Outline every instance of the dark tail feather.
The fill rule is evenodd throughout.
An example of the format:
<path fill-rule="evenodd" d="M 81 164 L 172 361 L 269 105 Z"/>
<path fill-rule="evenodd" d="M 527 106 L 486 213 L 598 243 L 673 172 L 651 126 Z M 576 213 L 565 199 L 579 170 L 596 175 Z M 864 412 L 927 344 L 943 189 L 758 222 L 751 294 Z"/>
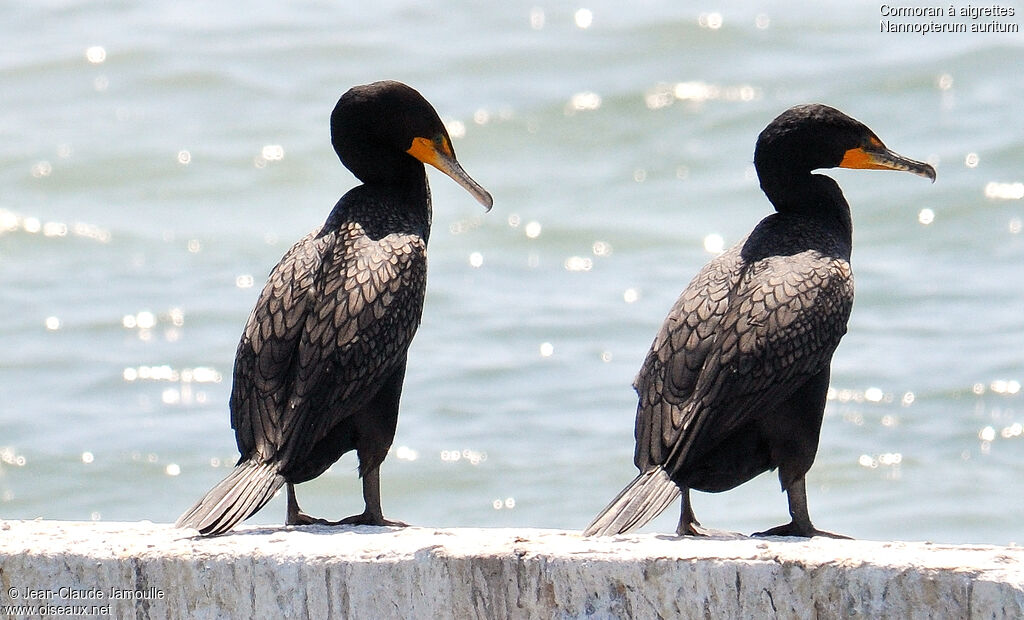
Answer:
<path fill-rule="evenodd" d="M 227 477 L 219 483 L 179 518 L 175 525 L 180 528 L 194 528 L 204 536 L 211 536 L 224 533 L 256 512 L 272 499 L 285 481 L 273 465 L 250 460 L 237 465 Z"/>
<path fill-rule="evenodd" d="M 644 525 L 662 512 L 681 495 L 681 491 L 662 467 L 657 467 L 640 474 L 618 494 L 616 498 L 591 522 L 583 533 L 584 536 L 601 535 L 616 535 Z"/>

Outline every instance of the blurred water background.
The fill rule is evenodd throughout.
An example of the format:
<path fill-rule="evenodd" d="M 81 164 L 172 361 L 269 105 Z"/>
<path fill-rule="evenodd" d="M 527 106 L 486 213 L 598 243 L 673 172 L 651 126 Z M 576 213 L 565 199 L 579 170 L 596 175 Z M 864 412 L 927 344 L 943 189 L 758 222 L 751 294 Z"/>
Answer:
<path fill-rule="evenodd" d="M 131 1 L 14 0 L 3 4 L 0 86 L 0 517 L 171 521 L 224 474 L 237 457 L 227 409 L 235 344 L 266 275 L 292 242 L 320 223 L 354 179 L 337 161 L 329 143 L 328 114 L 348 86 L 389 77 L 419 88 L 444 117 L 463 165 L 496 199 L 490 215 L 449 179 L 431 171 L 435 217 L 425 318 L 412 349 L 396 443 L 381 473 L 385 514 L 417 525 L 582 528 L 632 476 L 633 376 L 673 300 L 705 261 L 740 238 L 772 209 L 758 188 L 751 162 L 755 135 L 778 113 L 797 102 L 826 102 L 865 122 L 895 151 L 936 165 L 937 183 L 897 172 L 833 171 L 853 208 L 857 296 L 848 334 L 837 352 L 818 459 L 807 479 L 811 512 L 817 526 L 861 538 L 1004 543 L 1023 542 L 1024 480 L 1024 121 L 1024 36 L 1015 33 L 881 33 L 883 20 L 911 24 L 928 20 L 882 17 L 878 3 L 595 1 L 572 3 L 383 0 L 375 3 L 281 2 L 224 3 Z M 728 493 L 695 495 L 695 512 L 705 525 L 749 533 L 787 521 L 786 502 L 772 473 Z M 299 489 L 300 502 L 312 514 L 336 519 L 362 510 L 353 454 Z M 279 497 L 252 520 L 282 523 L 285 503 Z M 678 512 L 673 508 L 646 529 L 672 532 Z M 1024 23 L 1020 1 L 1014 14 L 1003 23 Z"/>

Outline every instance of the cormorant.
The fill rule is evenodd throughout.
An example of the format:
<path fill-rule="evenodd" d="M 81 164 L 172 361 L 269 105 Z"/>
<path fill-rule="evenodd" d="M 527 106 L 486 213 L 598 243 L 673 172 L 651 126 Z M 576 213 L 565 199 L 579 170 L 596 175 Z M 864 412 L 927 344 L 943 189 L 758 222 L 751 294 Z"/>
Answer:
<path fill-rule="evenodd" d="M 816 455 L 833 353 L 845 333 L 853 299 L 851 263 L 852 224 L 849 206 L 835 180 L 811 171 L 834 167 L 903 170 L 935 180 L 933 167 L 890 152 L 867 126 L 826 105 L 801 105 L 783 112 L 759 134 L 753 160 L 762 189 L 777 212 L 764 218 L 747 237 L 707 264 L 693 279 L 670 310 L 634 382 L 639 399 L 635 425 L 635 464 L 641 472 L 584 531 L 585 535 L 618 534 L 647 523 L 683 494 L 677 535 L 706 535 L 693 513 L 688 490 L 719 492 L 733 488 L 764 472 L 777 468 L 782 488 L 787 492 L 792 522 L 758 534 L 795 536 L 834 535 L 815 529 L 808 514 L 804 476 Z"/>
<path fill-rule="evenodd" d="M 178 519 L 176 526 L 194 528 L 204 535 L 222 534 L 263 507 L 284 484 L 288 490 L 287 524 L 346 524 L 405 525 L 383 518 L 379 489 L 379 469 L 394 438 L 408 350 L 420 321 L 425 289 L 427 244 L 431 222 L 431 203 L 424 163 L 432 165 L 460 184 L 489 210 L 493 202 L 490 194 L 468 176 L 456 159 L 448 133 L 434 108 L 414 89 L 399 82 L 385 81 L 354 87 L 341 96 L 331 115 L 332 144 L 340 160 L 362 183 L 341 197 L 324 224 L 296 243 L 274 268 L 246 324 L 236 354 L 230 403 L 231 422 L 241 456 L 232 472 Z M 319 476 L 344 453 L 356 449 L 365 505 L 365 512 L 333 523 L 310 517 L 299 510 L 293 486 Z"/>

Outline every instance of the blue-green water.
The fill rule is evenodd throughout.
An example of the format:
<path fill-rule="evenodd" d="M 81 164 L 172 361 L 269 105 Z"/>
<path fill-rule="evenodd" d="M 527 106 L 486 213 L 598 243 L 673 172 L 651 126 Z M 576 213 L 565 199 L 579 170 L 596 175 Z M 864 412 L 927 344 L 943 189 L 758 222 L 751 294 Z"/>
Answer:
<path fill-rule="evenodd" d="M 915 35 L 880 32 L 880 5 L 860 2 L 622 2 L 552 3 L 387 0 L 359 10 L 331 3 L 70 2 L 9 1 L 2 14 L 0 152 L 0 517 L 171 521 L 226 472 L 237 456 L 226 410 L 234 348 L 264 277 L 291 243 L 321 221 L 355 179 L 339 165 L 329 144 L 327 118 L 339 94 L 352 85 L 391 77 L 417 87 L 445 117 L 463 165 L 496 199 L 490 215 L 449 179 L 431 172 L 435 216 L 425 319 L 412 349 L 395 447 L 381 472 L 386 515 L 420 525 L 582 528 L 632 476 L 633 376 L 674 298 L 720 243 L 731 245 L 771 210 L 752 175 L 752 144 L 764 125 L 789 105 L 820 100 L 866 122 L 895 151 L 936 165 L 937 183 L 900 173 L 834 171 L 854 210 L 857 295 L 849 332 L 836 355 L 819 456 L 807 482 L 816 525 L 862 538 L 1008 543 L 1022 541 L 1024 457 L 1024 208 L 1023 35 L 981 33 Z M 721 495 L 695 495 L 696 514 L 707 526 L 748 532 L 783 523 L 789 515 L 773 474 Z M 298 488 L 305 510 L 337 519 L 362 510 L 351 454 L 321 478 Z M 279 497 L 253 520 L 279 524 L 285 511 Z M 677 513 L 671 509 L 648 529 L 672 531 Z"/>

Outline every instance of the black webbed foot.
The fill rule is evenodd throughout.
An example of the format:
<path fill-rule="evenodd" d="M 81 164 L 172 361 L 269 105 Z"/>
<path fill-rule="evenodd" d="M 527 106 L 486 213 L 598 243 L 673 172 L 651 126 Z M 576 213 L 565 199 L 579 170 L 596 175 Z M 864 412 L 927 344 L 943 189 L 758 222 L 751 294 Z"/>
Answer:
<path fill-rule="evenodd" d="M 312 517 L 304 512 L 299 511 L 293 514 L 290 513 L 286 521 L 286 525 L 292 526 L 315 525 L 332 525 L 332 523 L 324 519 Z"/>
<path fill-rule="evenodd" d="M 790 523 L 772 528 L 765 531 L 752 534 L 753 537 L 776 536 L 782 536 L 801 537 L 808 538 L 818 536 L 840 539 L 845 539 L 852 540 L 847 536 L 816 529 L 808 523 L 805 527 L 793 522 Z"/>
<path fill-rule="evenodd" d="M 329 525 L 364 525 L 381 526 L 404 527 L 408 527 L 408 524 L 400 521 L 393 521 L 384 519 L 382 515 L 372 513 L 368 511 L 365 511 L 358 515 L 354 515 L 333 523 L 329 523 Z"/>

